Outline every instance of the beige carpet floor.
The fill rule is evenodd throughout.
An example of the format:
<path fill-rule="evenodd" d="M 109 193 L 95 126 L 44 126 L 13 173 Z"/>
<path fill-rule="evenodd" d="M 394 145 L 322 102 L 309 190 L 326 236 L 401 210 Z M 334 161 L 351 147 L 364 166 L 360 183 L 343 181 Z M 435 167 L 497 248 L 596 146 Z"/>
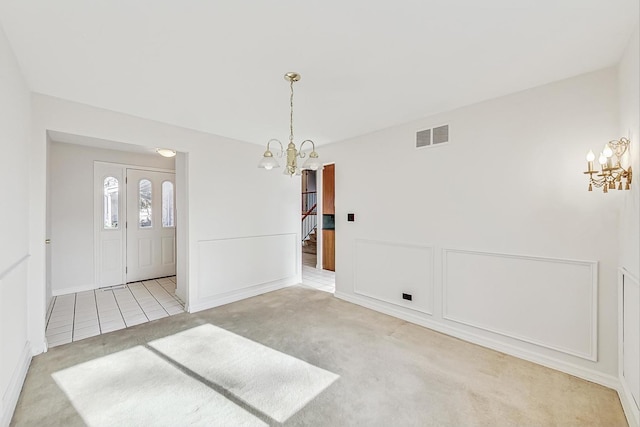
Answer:
<path fill-rule="evenodd" d="M 81 364 L 120 354 L 136 348 L 155 351 L 149 343 L 166 343 L 201 325 L 212 325 L 335 375 L 336 379 L 293 413 L 289 409 L 284 424 L 256 409 L 251 402 L 235 397 L 233 369 L 224 380 L 202 369 L 202 360 L 210 360 L 210 367 L 217 366 L 211 350 L 190 348 L 183 365 L 171 358 L 171 364 L 189 377 L 188 383 L 196 381 L 197 398 L 187 400 L 208 415 L 219 402 L 219 396 L 208 400 L 203 385 L 232 401 L 260 421 L 272 425 L 301 426 L 626 426 L 626 421 L 615 391 L 553 370 L 449 337 L 412 324 L 336 299 L 330 294 L 301 287 L 292 287 L 195 314 L 182 314 L 57 347 L 33 359 L 12 423 L 17 426 L 77 426 L 92 422 L 83 418 L 54 377 L 67 374 Z M 177 395 L 173 406 L 149 415 L 148 425 L 177 425 L 173 415 L 186 403 Z M 128 394 L 125 387 L 120 391 L 120 404 L 134 406 L 157 398 L 152 387 L 145 394 Z M 99 405 L 98 394 L 91 397 L 91 379 L 67 375 L 67 380 L 86 392 L 89 405 Z M 210 420 L 198 420 L 219 426 L 212 415 Z M 184 394 L 182 381 L 174 392 Z M 182 359 L 174 347 L 174 359 Z M 116 425 L 128 425 L 125 417 Z"/>

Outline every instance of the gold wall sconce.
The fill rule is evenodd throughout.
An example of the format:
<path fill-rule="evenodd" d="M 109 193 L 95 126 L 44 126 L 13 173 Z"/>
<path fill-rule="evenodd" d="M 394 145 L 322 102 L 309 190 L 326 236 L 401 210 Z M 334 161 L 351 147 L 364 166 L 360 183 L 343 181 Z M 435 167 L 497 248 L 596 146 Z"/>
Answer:
<path fill-rule="evenodd" d="M 604 147 L 598 159 L 601 169 L 600 171 L 594 169 L 595 154 L 590 150 L 586 157 L 588 164 L 588 170 L 583 173 L 589 175 L 589 182 L 588 191 L 592 191 L 594 186 L 598 188 L 602 187 L 605 194 L 609 189 L 614 190 L 623 190 L 623 185 L 622 181 L 625 180 L 624 190 L 629 190 L 632 179 L 632 170 L 630 166 L 626 169 L 621 166 L 621 157 L 628 151 L 630 143 L 629 139 L 623 137 L 618 140 L 609 141 Z"/>

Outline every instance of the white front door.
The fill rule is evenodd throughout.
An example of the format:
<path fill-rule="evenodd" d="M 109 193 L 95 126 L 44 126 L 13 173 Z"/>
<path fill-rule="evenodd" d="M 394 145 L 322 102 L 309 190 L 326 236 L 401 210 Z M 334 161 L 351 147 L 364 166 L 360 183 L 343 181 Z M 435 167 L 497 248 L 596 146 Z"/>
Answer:
<path fill-rule="evenodd" d="M 176 275 L 175 232 L 175 174 L 171 173 L 132 169 L 127 169 L 127 248 L 126 281 L 132 282 L 167 276 Z"/>
<path fill-rule="evenodd" d="M 124 253 L 126 249 L 124 245 L 125 237 L 124 204 L 126 188 L 125 187 L 124 170 L 122 166 L 95 162 L 94 169 L 95 203 L 94 207 L 95 217 L 95 264 L 96 288 L 116 285 L 124 283 L 125 277 Z"/>

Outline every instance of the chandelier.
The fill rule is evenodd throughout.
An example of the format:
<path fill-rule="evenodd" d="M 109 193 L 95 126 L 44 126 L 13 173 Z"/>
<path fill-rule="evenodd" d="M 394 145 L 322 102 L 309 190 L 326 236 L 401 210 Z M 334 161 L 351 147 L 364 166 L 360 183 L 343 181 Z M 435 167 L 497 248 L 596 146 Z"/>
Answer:
<path fill-rule="evenodd" d="M 321 164 L 318 159 L 318 155 L 316 151 L 314 142 L 310 140 L 304 140 L 301 144 L 298 150 L 294 142 L 293 119 L 293 99 L 294 95 L 293 84 L 301 79 L 300 74 L 293 72 L 289 72 L 284 75 L 285 80 L 290 81 L 290 128 L 289 143 L 285 151 L 282 143 L 277 139 L 272 139 L 268 141 L 266 149 L 261 160 L 258 165 L 259 168 L 263 168 L 268 170 L 279 167 L 279 165 L 270 149 L 271 142 L 278 142 L 280 150 L 275 154 L 279 157 L 283 157 L 286 152 L 286 167 L 283 173 L 291 176 L 296 175 L 300 175 L 302 169 L 306 169 L 317 170 Z M 308 155 L 302 152 L 302 148 L 307 143 L 311 143 L 312 150 Z M 300 168 L 296 159 L 308 157 L 306 161 Z"/>
<path fill-rule="evenodd" d="M 594 169 L 593 164 L 596 155 L 590 150 L 586 157 L 588 164 L 588 169 L 584 174 L 589 174 L 589 182 L 588 191 L 593 191 L 593 186 L 603 188 L 603 192 L 607 193 L 609 189 L 616 190 L 616 183 L 618 183 L 617 187 L 618 191 L 623 189 L 622 179 L 626 180 L 624 190 L 629 190 L 632 179 L 632 172 L 631 167 L 624 169 L 621 165 L 621 158 L 628 149 L 630 142 L 626 137 L 619 140 L 613 140 L 607 143 L 600 154 L 598 161 L 601 167 L 600 171 Z M 615 164 L 612 159 L 615 154 Z"/>

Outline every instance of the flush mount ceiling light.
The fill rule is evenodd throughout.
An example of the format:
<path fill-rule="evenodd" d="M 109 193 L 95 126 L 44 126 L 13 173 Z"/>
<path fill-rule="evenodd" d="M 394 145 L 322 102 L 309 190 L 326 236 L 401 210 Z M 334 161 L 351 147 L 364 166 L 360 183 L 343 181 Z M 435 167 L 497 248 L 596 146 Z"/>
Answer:
<path fill-rule="evenodd" d="M 286 166 L 284 173 L 291 176 L 296 175 L 300 175 L 302 169 L 306 169 L 317 170 L 320 165 L 314 142 L 310 140 L 304 140 L 301 144 L 298 150 L 294 143 L 293 118 L 293 99 L 294 95 L 293 84 L 300 80 L 301 76 L 297 73 L 293 72 L 289 72 L 284 75 L 285 80 L 290 81 L 290 128 L 289 143 L 285 151 L 283 145 L 279 140 L 275 139 L 269 140 L 262 159 L 257 166 L 268 170 L 279 167 L 279 165 L 270 149 L 271 142 L 277 142 L 281 149 L 275 154 L 279 157 L 284 157 L 286 151 Z M 303 153 L 302 149 L 305 143 L 310 143 L 312 147 L 312 151 L 308 154 L 308 160 L 299 168 L 297 164 L 297 159 L 307 157 L 307 154 Z"/>
<path fill-rule="evenodd" d="M 171 149 L 159 148 L 155 150 L 157 151 L 156 152 L 162 156 L 168 158 L 173 157 L 176 155 L 176 151 Z"/>
<path fill-rule="evenodd" d="M 603 188 L 603 192 L 607 193 L 609 189 L 616 190 L 616 183 L 618 183 L 617 189 L 622 191 L 623 187 L 622 180 L 626 180 L 624 190 L 629 190 L 632 179 L 632 172 L 631 167 L 624 169 L 621 165 L 621 158 L 627 152 L 630 142 L 626 137 L 619 140 L 613 140 L 607 143 L 600 154 L 598 160 L 601 167 L 601 171 L 594 170 L 593 163 L 595 159 L 595 154 L 590 150 L 586 157 L 588 164 L 588 171 L 583 173 L 589 175 L 589 184 L 588 191 L 592 191 L 594 186 Z M 615 153 L 616 159 L 614 164 L 612 158 Z M 596 173 L 596 177 L 592 176 Z"/>

